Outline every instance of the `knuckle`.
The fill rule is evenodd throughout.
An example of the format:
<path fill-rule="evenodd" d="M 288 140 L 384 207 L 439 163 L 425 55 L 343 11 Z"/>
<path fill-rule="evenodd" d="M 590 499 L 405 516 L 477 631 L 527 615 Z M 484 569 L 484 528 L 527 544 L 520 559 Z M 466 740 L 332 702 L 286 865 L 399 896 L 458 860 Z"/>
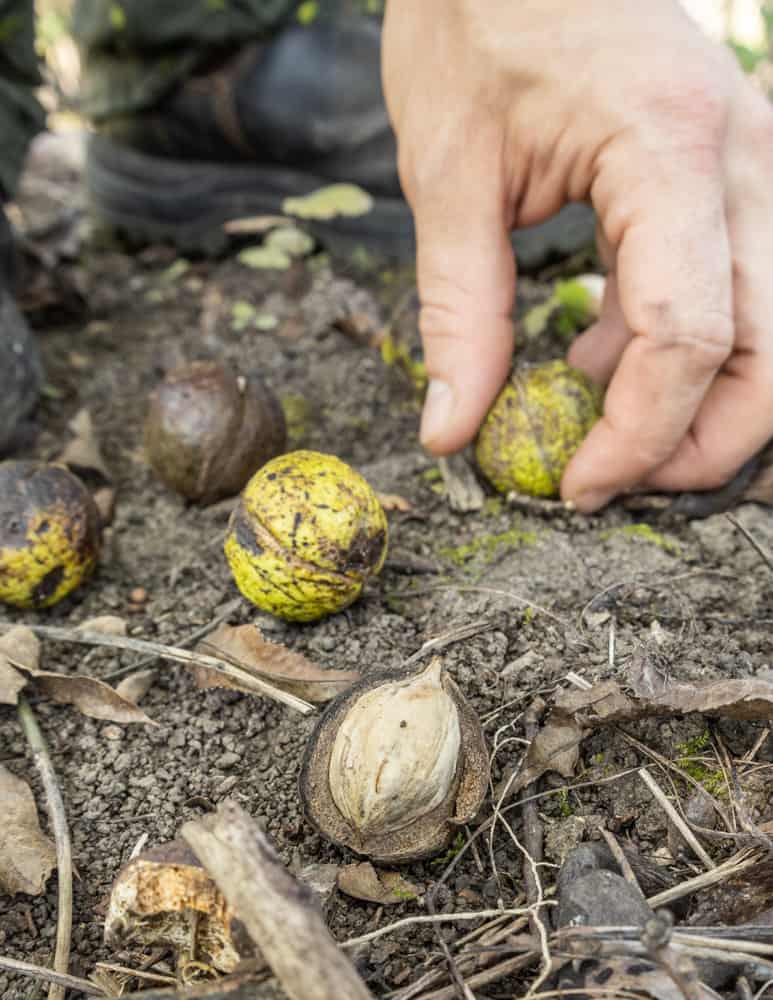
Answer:
<path fill-rule="evenodd" d="M 687 354 L 698 368 L 715 369 L 720 367 L 731 354 L 734 340 L 734 326 L 731 316 L 719 311 L 707 312 L 695 315 L 675 309 L 671 303 L 656 302 L 643 306 L 642 328 L 657 348 L 663 350 L 677 350 Z"/>

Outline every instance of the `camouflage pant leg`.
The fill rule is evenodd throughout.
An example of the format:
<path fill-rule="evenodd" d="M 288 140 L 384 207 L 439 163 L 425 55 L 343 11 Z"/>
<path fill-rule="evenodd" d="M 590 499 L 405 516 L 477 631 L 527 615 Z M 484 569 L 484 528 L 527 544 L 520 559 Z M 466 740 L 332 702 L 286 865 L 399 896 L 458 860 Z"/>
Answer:
<path fill-rule="evenodd" d="M 300 0 L 156 0 L 150 5 L 147 0 L 76 0 L 71 29 L 81 48 L 83 62 L 81 110 L 95 121 L 107 116 L 131 113 L 152 105 L 214 52 L 264 37 L 297 10 Z"/>
<path fill-rule="evenodd" d="M 33 0 L 0 0 L 0 201 L 13 195 L 18 175 L 29 141 L 44 125 L 44 114 L 35 96 L 35 87 L 40 83 L 34 44 L 34 25 Z"/>

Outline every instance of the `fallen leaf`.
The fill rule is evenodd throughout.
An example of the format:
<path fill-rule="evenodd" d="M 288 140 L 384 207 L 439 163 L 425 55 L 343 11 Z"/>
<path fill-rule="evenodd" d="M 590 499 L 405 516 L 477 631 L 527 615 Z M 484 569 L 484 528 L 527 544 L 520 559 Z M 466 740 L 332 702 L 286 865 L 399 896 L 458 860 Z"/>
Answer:
<path fill-rule="evenodd" d="M 388 512 L 393 511 L 404 513 L 411 512 L 413 508 L 409 500 L 398 494 L 377 493 L 377 498 L 383 509 Z"/>
<path fill-rule="evenodd" d="M 76 626 L 76 631 L 95 632 L 108 635 L 127 636 L 127 623 L 122 617 L 111 615 L 104 615 L 85 620 Z"/>
<path fill-rule="evenodd" d="M 419 887 L 405 879 L 398 872 L 377 870 L 369 861 L 356 864 L 350 864 L 342 867 L 339 872 L 337 882 L 339 889 L 351 897 L 383 905 L 396 905 L 419 897 L 422 891 Z"/>
<path fill-rule="evenodd" d="M 0 888 L 11 895 L 19 893 L 36 896 L 43 892 L 46 882 L 56 864 L 56 852 L 54 844 L 41 832 L 34 798 L 28 784 L 0 765 L 0 800 L 3 810 L 3 821 L 0 825 Z"/>
<path fill-rule="evenodd" d="M 72 704 L 85 715 L 95 719 L 123 724 L 134 723 L 157 725 L 154 721 L 128 699 L 122 696 L 114 689 L 107 684 L 94 678 L 81 675 L 69 675 L 43 671 L 32 673 L 38 690 L 60 704 Z"/>
<path fill-rule="evenodd" d="M 27 683 L 27 679 L 18 667 L 27 664 L 36 669 L 39 659 L 39 641 L 29 629 L 23 626 L 14 626 L 0 637 L 0 704 L 18 705 L 18 695 Z"/>
<path fill-rule="evenodd" d="M 152 669 L 138 671 L 123 678 L 116 686 L 115 691 L 123 698 L 134 704 L 138 704 L 152 686 L 156 678 L 156 670 Z"/>
<path fill-rule="evenodd" d="M 284 690 L 306 700 L 317 703 L 328 701 L 359 679 L 359 672 L 324 669 L 301 654 L 265 639 L 254 625 L 233 626 L 222 624 L 197 646 L 200 651 L 217 655 Z M 199 688 L 224 687 L 255 693 L 240 684 L 238 680 L 198 665 L 194 670 Z"/>
<path fill-rule="evenodd" d="M 373 200 L 370 194 L 359 186 L 347 183 L 339 183 L 320 188 L 303 196 L 285 198 L 281 206 L 284 213 L 306 219 L 329 220 L 339 216 L 355 217 L 367 214 L 373 206 Z"/>
<path fill-rule="evenodd" d="M 246 248 L 237 255 L 237 260 L 245 266 L 254 269 L 270 269 L 285 270 L 289 268 L 292 262 L 291 256 L 278 247 L 261 246 Z"/>
<path fill-rule="evenodd" d="M 286 216 L 266 215 L 248 217 L 228 220 L 223 225 L 224 231 L 231 234 L 258 234 L 267 232 L 276 227 L 285 225 L 290 221 Z"/>
<path fill-rule="evenodd" d="M 274 229 L 264 238 L 264 246 L 278 249 L 292 257 L 302 257 L 310 253 L 314 247 L 314 241 L 311 236 L 295 226 L 290 225 Z"/>
<path fill-rule="evenodd" d="M 68 427 L 75 436 L 72 440 L 58 456 L 57 461 L 68 466 L 76 474 L 95 474 L 106 483 L 110 483 L 112 479 L 104 459 L 93 425 L 91 415 L 87 409 L 81 409 L 69 423 Z"/>
<path fill-rule="evenodd" d="M 551 717 L 550 723 L 541 729 L 532 740 L 522 765 L 510 787 L 507 794 L 520 791 L 549 771 L 554 771 L 566 778 L 572 777 L 579 757 L 579 746 L 587 731 L 572 719 L 565 720 Z"/>

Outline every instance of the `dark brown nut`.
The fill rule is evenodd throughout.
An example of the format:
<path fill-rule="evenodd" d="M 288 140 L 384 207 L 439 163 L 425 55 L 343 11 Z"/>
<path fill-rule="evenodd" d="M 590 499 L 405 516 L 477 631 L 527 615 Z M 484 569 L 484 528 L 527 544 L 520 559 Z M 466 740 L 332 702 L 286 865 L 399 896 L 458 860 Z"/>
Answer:
<path fill-rule="evenodd" d="M 273 393 L 257 376 L 238 376 L 230 366 L 216 362 L 194 362 L 168 374 L 152 394 L 145 429 L 145 448 L 149 461 L 157 476 L 168 486 L 185 497 L 203 505 L 237 494 L 255 471 L 286 448 L 286 428 L 281 406 Z"/>
<path fill-rule="evenodd" d="M 399 862 L 430 856 L 443 850 L 461 825 L 471 821 L 480 809 L 490 781 L 488 759 L 480 721 L 451 678 L 444 672 L 441 659 L 435 658 L 426 669 L 418 672 L 394 672 L 365 679 L 335 700 L 327 709 L 311 736 L 301 771 L 300 792 L 309 820 L 328 838 L 376 861 Z"/>
<path fill-rule="evenodd" d="M 99 515 L 91 496 L 80 480 L 63 466 L 32 461 L 7 461 L 0 464 L 0 601 L 21 608 L 41 608 L 56 604 L 90 576 L 97 563 L 100 541 Z"/>

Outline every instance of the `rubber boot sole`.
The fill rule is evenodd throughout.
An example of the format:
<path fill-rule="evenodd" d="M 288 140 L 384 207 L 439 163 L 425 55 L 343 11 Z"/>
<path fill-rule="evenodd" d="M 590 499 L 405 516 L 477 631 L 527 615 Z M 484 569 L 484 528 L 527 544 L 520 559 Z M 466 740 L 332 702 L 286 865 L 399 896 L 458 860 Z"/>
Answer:
<path fill-rule="evenodd" d="M 299 196 L 330 184 L 330 180 L 305 172 L 261 164 L 223 164 L 175 160 L 141 153 L 100 136 L 91 136 L 87 148 L 86 181 L 94 216 L 101 224 L 133 244 L 170 242 L 182 253 L 216 255 L 226 250 L 231 240 L 224 223 L 253 216 L 282 214 L 282 203 L 288 196 Z M 339 216 L 328 221 L 304 221 L 314 236 L 335 256 L 350 256 L 363 247 L 370 255 L 405 264 L 413 262 L 415 246 L 412 216 L 403 198 L 375 197 L 370 211 L 359 217 Z M 533 270 L 593 243 L 594 215 L 585 205 L 570 205 L 548 222 L 518 231 L 512 239 L 521 270 Z"/>

